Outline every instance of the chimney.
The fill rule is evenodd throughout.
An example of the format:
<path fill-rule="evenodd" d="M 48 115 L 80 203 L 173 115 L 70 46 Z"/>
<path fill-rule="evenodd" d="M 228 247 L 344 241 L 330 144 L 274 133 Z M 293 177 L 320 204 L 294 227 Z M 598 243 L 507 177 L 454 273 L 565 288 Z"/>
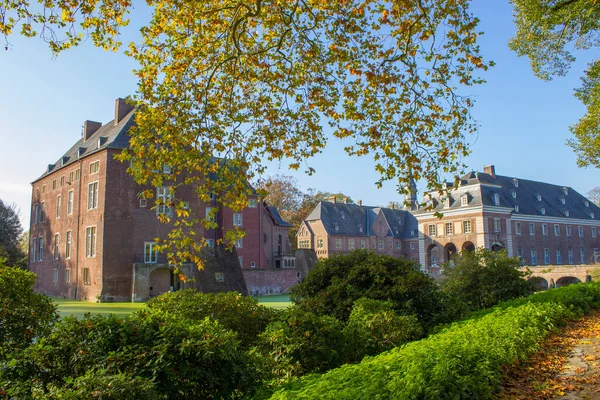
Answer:
<path fill-rule="evenodd" d="M 91 121 L 87 119 L 84 123 L 84 131 L 83 133 L 84 141 L 88 140 L 102 125 L 100 122 Z"/>
<path fill-rule="evenodd" d="M 362 200 L 357 200 L 357 202 L 358 206 L 362 206 Z"/>
<path fill-rule="evenodd" d="M 333 203 L 334 204 L 338 203 L 337 202 L 336 196 L 330 196 L 329 199 L 329 201 Z"/>
<path fill-rule="evenodd" d="M 343 198 L 344 204 L 348 204 L 348 198 L 346 197 Z"/>
<path fill-rule="evenodd" d="M 484 173 L 489 174 L 492 178 L 496 178 L 495 170 L 495 166 L 493 165 L 486 165 L 488 166 L 484 166 Z"/>
<path fill-rule="evenodd" d="M 115 102 L 115 112 L 114 125 L 117 125 L 128 113 L 134 109 L 134 106 L 131 105 L 127 103 L 127 100 L 122 98 L 118 98 Z"/>

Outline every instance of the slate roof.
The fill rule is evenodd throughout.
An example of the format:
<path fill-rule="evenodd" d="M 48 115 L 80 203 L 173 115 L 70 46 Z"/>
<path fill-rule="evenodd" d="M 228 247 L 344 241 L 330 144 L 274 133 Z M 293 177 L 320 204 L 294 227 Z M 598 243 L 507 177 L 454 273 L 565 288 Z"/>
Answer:
<path fill-rule="evenodd" d="M 102 126 L 86 140 L 82 137 L 61 157 L 54 163 L 49 165 L 48 170 L 33 182 L 35 182 L 44 177 L 56 171 L 77 161 L 81 158 L 105 149 L 123 149 L 128 147 L 129 143 L 129 137 L 127 133 L 131 127 L 135 124 L 134 118 L 135 112 L 135 108 L 125 116 L 115 125 L 113 120 Z M 99 139 L 103 138 L 100 146 Z M 79 148 L 83 149 L 80 155 Z"/>
<path fill-rule="evenodd" d="M 268 212 L 269 213 L 276 224 L 283 227 L 292 227 L 293 225 L 283 219 L 280 215 L 276 207 L 272 206 L 267 206 L 266 208 Z"/>
<path fill-rule="evenodd" d="M 461 209 L 461 196 L 466 193 L 469 200 L 468 206 L 491 206 L 511 208 L 513 215 L 527 215 L 595 220 L 600 219 L 600 208 L 576 191 L 571 187 L 499 175 L 493 176 L 489 174 L 480 172 L 470 172 L 462 177 L 460 181 L 460 188 L 451 192 L 451 202 L 450 207 L 444 208 L 443 199 L 436 196 L 433 200 L 435 205 L 434 210 L 442 213 L 446 210 Z M 415 211 L 415 214 L 430 212 L 422 209 Z M 498 194 L 499 204 L 495 204 L 494 195 Z M 542 200 L 537 200 L 540 195 Z M 543 208 L 545 213 L 541 214 Z"/>
<path fill-rule="evenodd" d="M 391 229 L 387 231 L 387 236 L 392 236 L 396 238 L 406 238 L 417 237 L 417 231 L 418 227 L 417 220 L 407 210 L 398 210 L 380 207 L 362 206 L 355 204 L 336 203 L 321 201 L 305 219 L 305 221 L 320 220 L 328 233 L 334 235 L 361 236 L 372 236 L 372 228 L 378 215 L 382 213 L 389 225 Z"/>

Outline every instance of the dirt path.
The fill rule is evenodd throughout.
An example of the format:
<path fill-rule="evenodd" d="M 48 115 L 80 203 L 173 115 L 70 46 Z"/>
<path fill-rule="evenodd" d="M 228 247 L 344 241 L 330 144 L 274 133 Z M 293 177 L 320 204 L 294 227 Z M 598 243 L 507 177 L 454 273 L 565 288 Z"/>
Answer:
<path fill-rule="evenodd" d="M 497 399 L 560 399 L 577 400 L 600 399 L 600 311 L 596 311 L 591 314 L 579 320 L 573 322 L 546 340 L 538 352 L 526 363 L 517 367 L 507 368 L 501 391 L 498 395 Z"/>

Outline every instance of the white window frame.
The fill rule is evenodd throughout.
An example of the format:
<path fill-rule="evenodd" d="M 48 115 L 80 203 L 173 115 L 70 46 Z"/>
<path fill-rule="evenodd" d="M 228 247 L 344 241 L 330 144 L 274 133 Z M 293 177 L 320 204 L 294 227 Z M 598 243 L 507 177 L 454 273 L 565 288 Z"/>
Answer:
<path fill-rule="evenodd" d="M 65 248 L 65 259 L 70 259 L 71 253 L 72 232 L 72 231 L 68 230 L 70 231 L 66 231 Z"/>
<path fill-rule="evenodd" d="M 445 224 L 445 234 L 448 236 L 453 235 L 453 223 L 451 222 Z"/>
<path fill-rule="evenodd" d="M 572 235 L 572 230 L 571 225 L 566 225 L 565 229 L 566 231 L 566 236 L 569 237 Z"/>
<path fill-rule="evenodd" d="M 472 225 L 470 220 L 464 220 L 463 223 L 463 233 L 467 234 L 471 234 L 472 232 Z"/>
<path fill-rule="evenodd" d="M 572 248 L 568 248 L 568 262 L 569 264 L 573 264 L 574 262 L 573 252 Z"/>
<path fill-rule="evenodd" d="M 85 246 L 85 256 L 88 258 L 93 258 L 96 256 L 97 236 L 97 226 L 86 226 Z"/>
<path fill-rule="evenodd" d="M 240 267 L 244 268 L 243 267 L 243 256 L 238 256 L 238 260 Z"/>
<path fill-rule="evenodd" d="M 60 219 L 61 206 L 61 202 L 62 198 L 61 195 L 57 195 L 56 202 L 56 219 Z"/>
<path fill-rule="evenodd" d="M 348 250 L 354 250 L 355 248 L 355 239 L 348 239 Z"/>
<path fill-rule="evenodd" d="M 64 282 L 66 283 L 70 283 L 71 281 L 71 269 L 69 268 L 65 268 L 65 272 L 64 276 L 65 276 Z"/>
<path fill-rule="evenodd" d="M 205 239 L 206 241 L 206 246 L 211 249 L 215 247 L 215 240 L 213 239 Z"/>
<path fill-rule="evenodd" d="M 99 160 L 97 160 L 93 162 L 90 162 L 89 167 L 89 175 L 91 175 L 95 174 L 99 172 Z"/>
<path fill-rule="evenodd" d="M 86 285 L 91 285 L 92 281 L 91 276 L 91 272 L 89 267 L 84 267 L 82 273 L 83 284 Z"/>
<path fill-rule="evenodd" d="M 543 236 L 547 236 L 548 234 L 548 228 L 546 223 L 542 223 L 542 234 Z"/>
<path fill-rule="evenodd" d="M 501 232 L 501 222 L 500 218 L 494 218 L 494 232 L 499 233 L 497 232 Z"/>
<path fill-rule="evenodd" d="M 592 238 L 596 238 L 597 234 L 597 228 L 595 227 L 591 227 L 591 234 Z"/>
<path fill-rule="evenodd" d="M 248 207 L 251 208 L 256 208 L 257 206 L 257 199 L 248 199 Z"/>
<path fill-rule="evenodd" d="M 529 223 L 529 235 L 531 236 L 535 236 L 535 223 Z"/>
<path fill-rule="evenodd" d="M 520 222 L 515 222 L 515 231 L 516 235 L 522 235 L 521 224 Z"/>
<path fill-rule="evenodd" d="M 53 282 L 56 283 L 58 282 L 59 278 L 58 268 L 54 268 L 53 271 Z"/>
<path fill-rule="evenodd" d="M 467 206 L 468 204 L 468 197 L 467 195 L 463 195 L 462 197 L 461 195 L 461 206 Z"/>
<path fill-rule="evenodd" d="M 67 215 L 71 215 L 73 214 L 74 196 L 74 190 L 72 189 L 68 191 L 67 210 Z"/>
<path fill-rule="evenodd" d="M 237 248 L 243 248 L 243 238 L 238 238 L 240 239 L 236 239 L 234 244 L 235 244 L 236 249 Z"/>
<path fill-rule="evenodd" d="M 562 263 L 562 258 L 561 249 L 556 249 L 556 261 L 558 265 L 561 265 Z"/>
<path fill-rule="evenodd" d="M 158 261 L 158 251 L 156 248 L 157 243 L 152 241 L 148 241 L 144 242 L 144 263 L 147 264 L 156 264 Z"/>
<path fill-rule="evenodd" d="M 320 249 L 324 247 L 324 242 L 322 238 L 317 238 L 317 248 Z"/>
<path fill-rule="evenodd" d="M 140 208 L 146 208 L 147 206 L 147 199 L 143 198 L 139 199 L 139 204 Z"/>
<path fill-rule="evenodd" d="M 59 251 L 59 235 L 57 232 L 54 236 L 54 243 L 53 252 L 53 256 L 55 260 L 58 260 L 60 256 Z"/>
<path fill-rule="evenodd" d="M 578 226 L 578 235 L 579 237 L 583 237 L 584 235 L 583 226 Z"/>
<path fill-rule="evenodd" d="M 385 248 L 384 244 L 384 240 L 380 239 L 378 241 L 378 249 L 380 250 L 384 250 Z"/>
<path fill-rule="evenodd" d="M 40 204 L 39 222 L 42 223 L 44 222 L 45 218 L 45 201 L 42 201 Z"/>
<path fill-rule="evenodd" d="M 415 246 L 414 242 L 410 242 L 410 249 L 413 250 L 415 249 Z"/>
<path fill-rule="evenodd" d="M 585 264 L 585 249 L 586 248 L 582 247 L 580 249 L 580 262 L 583 264 Z"/>
<path fill-rule="evenodd" d="M 36 224 L 38 223 L 39 213 L 39 204 L 37 203 L 35 204 L 34 205 L 34 213 L 33 223 Z"/>
<path fill-rule="evenodd" d="M 36 262 L 37 261 L 36 257 L 37 251 L 37 240 L 34 236 L 32 239 L 32 262 Z"/>
<path fill-rule="evenodd" d="M 366 247 L 366 240 L 362 239 L 361 240 L 361 249 L 365 249 Z"/>
<path fill-rule="evenodd" d="M 436 224 L 429 224 L 428 227 L 428 234 L 431 238 L 432 237 L 436 236 L 437 232 L 437 228 Z"/>
<path fill-rule="evenodd" d="M 38 237 L 38 261 L 41 262 L 43 261 L 43 257 L 44 241 L 44 236 L 42 235 Z"/>
<path fill-rule="evenodd" d="M 549 248 L 544 248 L 544 265 L 549 265 L 550 262 L 549 257 Z"/>
<path fill-rule="evenodd" d="M 533 247 L 530 251 L 531 263 L 533 265 L 537 265 L 537 250 L 534 248 Z"/>
<path fill-rule="evenodd" d="M 233 216 L 233 226 L 243 227 L 243 215 L 240 213 L 234 213 Z"/>
<path fill-rule="evenodd" d="M 93 181 L 95 182 L 90 182 L 88 185 L 88 210 L 98 209 L 98 199 L 99 185 L 99 181 Z"/>
<path fill-rule="evenodd" d="M 554 235 L 556 236 L 560 236 L 560 225 L 558 224 L 554 224 Z"/>
<path fill-rule="evenodd" d="M 156 199 L 157 197 L 157 202 L 162 203 L 157 205 L 156 211 L 157 215 L 164 214 L 168 216 L 172 216 L 172 208 L 170 205 L 172 199 L 171 190 L 171 186 L 161 186 L 157 188 L 157 192 Z"/>
<path fill-rule="evenodd" d="M 342 249 L 343 247 L 343 240 L 340 238 L 339 238 L 335 239 L 336 250 L 337 249 Z"/>

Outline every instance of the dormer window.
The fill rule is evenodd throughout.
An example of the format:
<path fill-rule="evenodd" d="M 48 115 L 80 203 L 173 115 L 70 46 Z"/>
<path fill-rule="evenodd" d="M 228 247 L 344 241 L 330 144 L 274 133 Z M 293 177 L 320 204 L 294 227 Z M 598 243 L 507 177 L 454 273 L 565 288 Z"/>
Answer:
<path fill-rule="evenodd" d="M 565 210 L 564 213 L 566 217 L 569 217 L 570 213 L 569 210 Z"/>
<path fill-rule="evenodd" d="M 541 202 L 542 198 L 541 194 L 537 194 L 536 197 L 539 202 L 540 200 Z"/>
<path fill-rule="evenodd" d="M 540 210 L 541 214 L 544 215 L 545 215 L 546 210 L 544 210 L 546 209 L 542 207 Z"/>
<path fill-rule="evenodd" d="M 586 207 L 589 207 L 589 202 L 590 201 L 586 200 L 585 199 L 584 204 Z"/>
<path fill-rule="evenodd" d="M 358 226 L 359 233 L 360 231 L 362 234 L 363 230 L 363 227 L 360 223 Z"/>
<path fill-rule="evenodd" d="M 344 219 L 345 219 L 345 213 L 342 211 L 340 214 L 341 218 Z"/>
<path fill-rule="evenodd" d="M 500 198 L 499 194 L 495 193 L 493 196 L 493 200 L 495 205 L 499 205 L 500 203 Z"/>
<path fill-rule="evenodd" d="M 515 205 L 514 207 L 514 211 L 517 212 L 519 212 L 519 205 Z"/>
<path fill-rule="evenodd" d="M 465 193 L 465 195 L 461 196 L 461 206 L 465 206 L 468 205 L 468 197 Z"/>
<path fill-rule="evenodd" d="M 590 216 L 593 220 L 595 217 L 594 212 L 591 212 L 590 215 Z"/>
<path fill-rule="evenodd" d="M 339 231 L 339 225 L 336 223 L 334 223 L 334 229 L 335 231 Z"/>
<path fill-rule="evenodd" d="M 519 183 L 517 178 L 514 178 L 513 180 L 513 184 L 515 187 L 519 187 L 518 186 Z"/>
<path fill-rule="evenodd" d="M 449 208 L 450 206 L 451 201 L 450 197 L 446 197 L 445 199 L 444 197 L 443 203 L 443 207 L 445 208 Z"/>
<path fill-rule="evenodd" d="M 517 196 L 517 194 L 515 190 L 512 190 L 511 192 L 511 196 L 514 198 L 518 197 Z"/>
<path fill-rule="evenodd" d="M 566 199 L 563 197 L 562 198 L 561 196 L 560 201 L 563 205 L 566 203 Z"/>
<path fill-rule="evenodd" d="M 563 187 L 562 190 L 564 194 L 564 195 L 568 195 L 568 189 L 567 187 Z"/>

